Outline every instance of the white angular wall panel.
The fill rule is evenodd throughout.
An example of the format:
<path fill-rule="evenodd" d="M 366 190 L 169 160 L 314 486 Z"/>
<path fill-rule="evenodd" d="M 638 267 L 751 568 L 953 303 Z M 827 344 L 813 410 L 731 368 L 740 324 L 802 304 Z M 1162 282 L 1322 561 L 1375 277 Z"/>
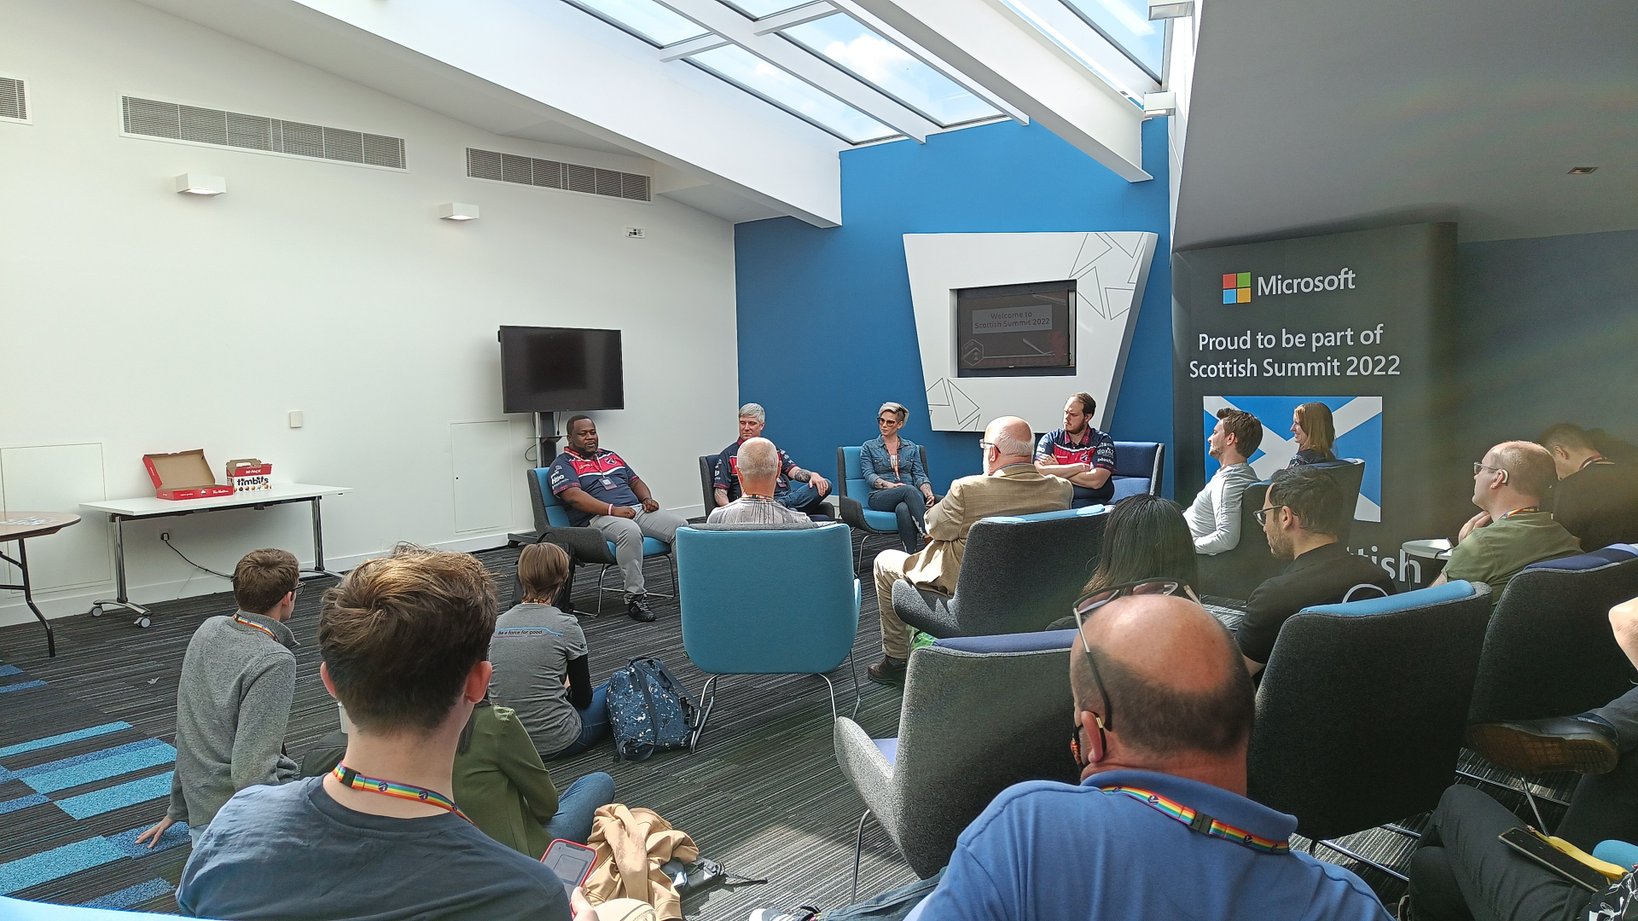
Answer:
<path fill-rule="evenodd" d="M 905 234 L 904 245 L 932 428 L 939 431 L 980 431 L 987 420 L 1002 415 L 1021 415 L 1038 433 L 1059 427 L 1066 395 L 1083 389 L 1099 401 L 1093 424 L 1101 428 L 1111 418 L 1158 236 L 1151 232 L 1074 232 L 1056 233 Z M 1074 376 L 957 377 L 954 290 L 1072 279 L 1076 282 L 1075 372 Z"/>

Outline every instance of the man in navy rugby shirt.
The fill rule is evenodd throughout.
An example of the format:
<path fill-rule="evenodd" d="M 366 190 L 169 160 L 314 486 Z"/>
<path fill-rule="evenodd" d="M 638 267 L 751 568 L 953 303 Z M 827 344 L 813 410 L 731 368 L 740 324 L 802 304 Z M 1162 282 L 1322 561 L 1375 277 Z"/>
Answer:
<path fill-rule="evenodd" d="M 1069 480 L 1074 487 L 1073 508 L 1110 502 L 1115 490 L 1111 480 L 1115 466 L 1115 452 L 1113 438 L 1091 425 L 1090 420 L 1096 409 L 1096 400 L 1089 394 L 1080 391 L 1070 397 L 1064 409 L 1064 427 L 1041 436 L 1036 448 L 1035 464 L 1039 472 Z"/>

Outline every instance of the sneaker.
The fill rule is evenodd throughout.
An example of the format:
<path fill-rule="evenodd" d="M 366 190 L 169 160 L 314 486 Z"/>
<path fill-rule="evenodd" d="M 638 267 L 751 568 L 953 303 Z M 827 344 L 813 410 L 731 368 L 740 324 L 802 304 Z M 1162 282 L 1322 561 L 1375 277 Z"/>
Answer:
<path fill-rule="evenodd" d="M 907 669 L 907 660 L 884 655 L 883 659 L 867 668 L 867 676 L 871 681 L 883 684 L 898 685 L 903 683 Z"/>
<path fill-rule="evenodd" d="M 755 909 L 750 913 L 748 921 L 815 921 L 819 916 L 819 910 L 812 906 L 799 906 L 792 909 L 764 908 Z"/>
<path fill-rule="evenodd" d="M 1614 769 L 1620 756 L 1615 728 L 1597 715 L 1589 714 L 1524 721 L 1499 722 L 1472 726 L 1467 735 L 1469 744 L 1492 761 L 1509 770 L 1523 774 L 1568 770 L 1591 774 L 1606 773 Z"/>
<path fill-rule="evenodd" d="M 636 621 L 646 623 L 654 622 L 656 617 L 646 604 L 646 596 L 642 594 L 636 594 L 627 597 L 627 615 Z"/>

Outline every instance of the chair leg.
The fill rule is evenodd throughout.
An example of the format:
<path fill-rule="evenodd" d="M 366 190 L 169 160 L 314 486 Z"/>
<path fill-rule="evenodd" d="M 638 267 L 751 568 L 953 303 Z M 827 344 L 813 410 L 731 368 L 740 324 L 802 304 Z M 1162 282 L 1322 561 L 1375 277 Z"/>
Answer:
<path fill-rule="evenodd" d="M 603 607 L 604 581 L 610 564 L 604 564 L 599 572 L 598 589 L 598 599 L 597 612 L 600 616 Z"/>
<path fill-rule="evenodd" d="M 667 553 L 673 589 L 673 597 L 680 597 L 679 593 L 675 552 Z"/>
<path fill-rule="evenodd" d="M 838 718 L 838 714 L 836 705 L 834 684 L 826 674 L 816 673 L 827 685 L 830 704 L 832 712 L 833 723 Z"/>
<path fill-rule="evenodd" d="M 1337 852 L 1357 862 L 1365 864 L 1402 882 L 1408 882 L 1408 878 L 1405 874 L 1377 862 L 1333 841 L 1327 840 L 1316 842 L 1320 845 Z M 1309 852 L 1312 853 L 1312 845 Z"/>
<path fill-rule="evenodd" d="M 866 821 L 870 818 L 871 814 L 868 809 L 862 813 L 856 829 L 855 856 L 853 864 L 852 880 L 850 892 L 849 904 L 857 904 L 857 889 L 859 881 L 862 853 L 862 837 Z"/>
<path fill-rule="evenodd" d="M 848 661 L 855 691 L 855 701 L 851 715 L 854 719 L 857 717 L 862 697 L 856 663 L 854 656 L 851 653 L 848 657 Z"/>
<path fill-rule="evenodd" d="M 1537 798 L 1531 789 L 1529 778 L 1520 776 L 1518 786 L 1509 783 L 1478 775 L 1466 770 L 1457 770 L 1458 776 L 1477 781 L 1482 784 L 1508 790 L 1517 793 L 1522 792 L 1530 806 L 1540 829 L 1545 833 L 1550 833 L 1550 829 L 1544 824 L 1537 802 Z M 1543 794 L 1540 798 L 1562 807 L 1567 807 L 1569 803 Z"/>
<path fill-rule="evenodd" d="M 708 679 L 701 692 L 701 709 L 689 741 L 689 748 L 691 752 L 695 749 L 714 705 L 714 700 L 717 682 L 720 676 L 712 675 Z"/>

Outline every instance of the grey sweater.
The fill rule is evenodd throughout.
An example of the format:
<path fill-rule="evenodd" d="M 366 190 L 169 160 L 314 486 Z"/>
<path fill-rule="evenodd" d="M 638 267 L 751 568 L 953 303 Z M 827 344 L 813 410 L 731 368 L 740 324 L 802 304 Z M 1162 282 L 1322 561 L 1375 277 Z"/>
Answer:
<path fill-rule="evenodd" d="M 291 648 L 297 642 L 287 626 L 267 616 L 238 611 L 238 617 L 272 632 L 274 637 L 225 615 L 206 619 L 191 639 L 183 661 L 178 690 L 176 762 L 167 817 L 203 830 L 233 793 L 252 785 L 282 783 L 297 776 L 297 766 L 282 750 L 293 698 L 296 664 Z"/>

